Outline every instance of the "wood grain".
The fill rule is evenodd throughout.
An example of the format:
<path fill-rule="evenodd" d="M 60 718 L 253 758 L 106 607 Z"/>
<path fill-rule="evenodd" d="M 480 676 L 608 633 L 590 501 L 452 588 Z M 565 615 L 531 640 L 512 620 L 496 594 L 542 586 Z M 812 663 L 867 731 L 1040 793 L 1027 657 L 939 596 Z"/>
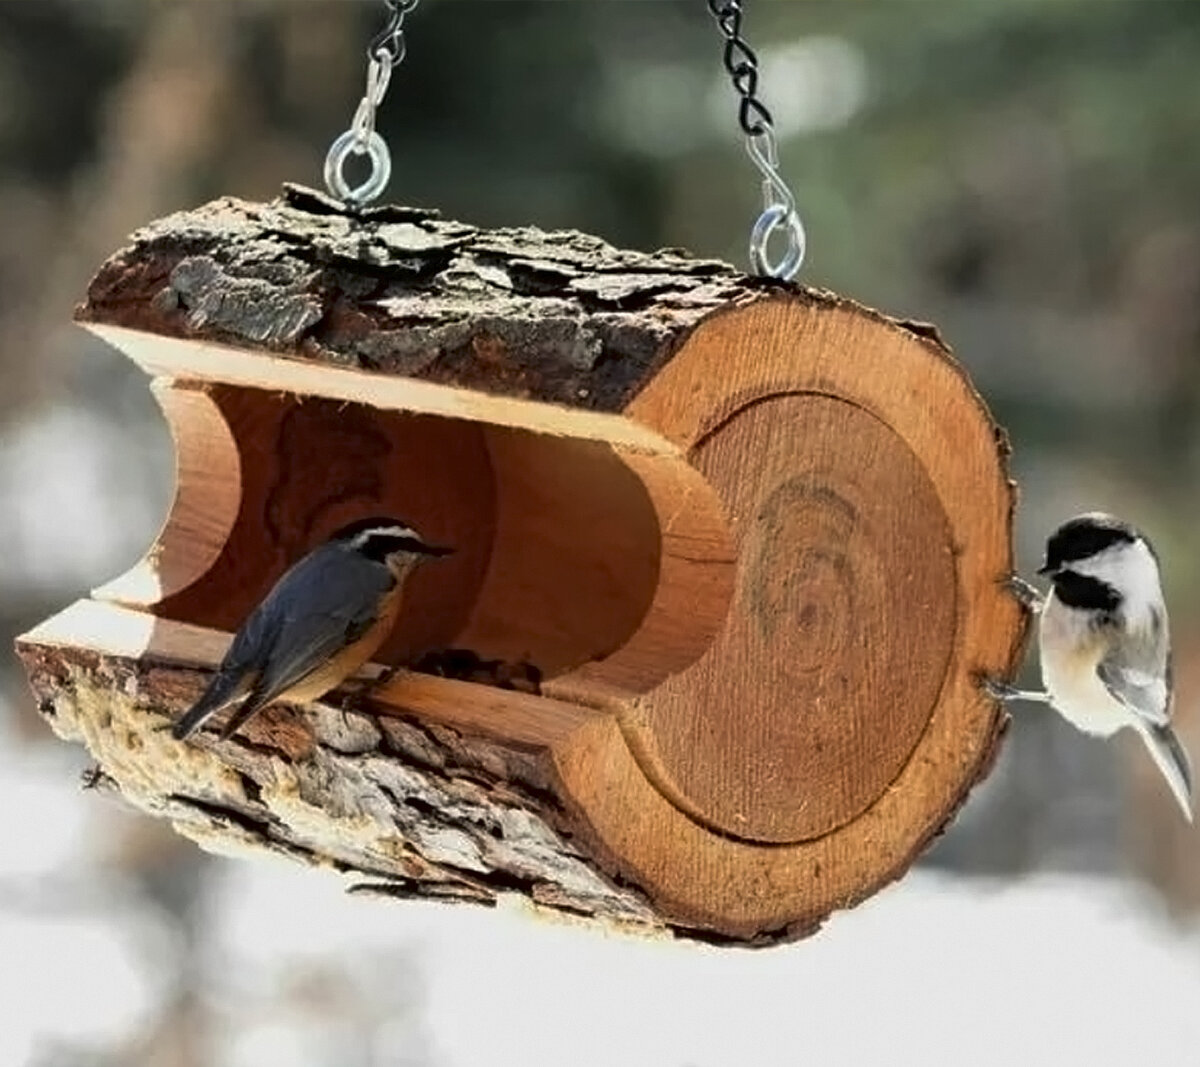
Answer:
<path fill-rule="evenodd" d="M 490 902 L 510 892 L 563 912 L 723 943 L 771 944 L 801 936 L 902 873 L 947 823 L 994 759 L 1005 718 L 974 686 L 975 671 L 1009 677 L 1023 647 L 1026 617 L 1001 584 L 1010 571 L 1013 489 L 1006 476 L 1006 444 L 979 397 L 931 329 L 898 323 L 829 293 L 762 281 L 675 253 L 625 253 L 583 234 L 481 229 L 396 207 L 349 215 L 318 195 L 292 188 L 271 205 L 226 199 L 151 224 L 99 271 L 78 318 L 151 372 L 179 451 L 177 499 L 157 544 L 132 572 L 85 601 L 22 638 L 19 649 L 48 720 L 63 736 L 84 741 L 123 793 L 213 847 L 260 847 L 361 873 L 393 895 Z M 457 554 L 419 574 L 379 663 L 409 665 L 423 654 L 529 667 L 541 695 L 479 684 L 511 676 L 473 672 L 471 682 L 409 673 L 353 699 L 342 717 L 321 706 L 269 709 L 233 741 L 177 745 L 158 727 L 187 704 L 242 617 L 288 565 L 348 518 L 394 513 Z"/>
<path fill-rule="evenodd" d="M 734 623 L 727 626 L 685 683 L 677 683 L 645 709 L 643 727 L 653 738 L 656 761 L 688 806 L 718 830 L 748 840 L 781 843 L 817 838 L 850 821 L 878 798 L 905 765 L 927 723 L 942 686 L 954 638 L 956 590 L 949 526 L 925 471 L 901 439 L 861 408 L 822 395 L 780 395 L 750 404 L 698 442 L 692 457 L 728 506 L 741 560 Z"/>
<path fill-rule="evenodd" d="M 202 389 L 175 388 L 169 381 L 159 380 L 151 383 L 152 392 L 162 410 L 172 434 L 176 455 L 176 487 L 174 503 L 164 526 L 147 557 L 128 572 L 94 591 L 94 595 L 121 603 L 146 607 L 155 605 L 186 588 L 208 571 L 220 556 L 233 528 L 242 494 L 242 471 L 237 442 L 217 403 Z"/>

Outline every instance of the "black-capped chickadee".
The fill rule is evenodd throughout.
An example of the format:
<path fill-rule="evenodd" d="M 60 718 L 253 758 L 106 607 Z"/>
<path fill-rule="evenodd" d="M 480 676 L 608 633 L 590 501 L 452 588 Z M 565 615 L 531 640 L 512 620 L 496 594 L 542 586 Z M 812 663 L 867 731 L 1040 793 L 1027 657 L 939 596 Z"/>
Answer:
<path fill-rule="evenodd" d="M 197 702 L 171 727 L 174 738 L 184 740 L 216 713 L 239 700 L 244 700 L 220 733 L 226 739 L 257 712 L 278 699 L 298 703 L 315 700 L 344 681 L 368 661 L 388 635 L 397 616 L 405 580 L 420 563 L 453 550 L 426 544 L 409 525 L 391 518 L 367 518 L 342 527 L 326 542 L 292 565 L 243 623 L 210 684 Z"/>
<path fill-rule="evenodd" d="M 1044 691 L 1025 691 L 985 678 L 984 689 L 999 700 L 1031 700 L 1049 704 L 1078 729 L 1089 734 L 1107 737 L 1128 726 L 1140 735 L 1188 820 L 1192 821 L 1192 780 L 1189 756 L 1170 725 L 1174 699 L 1168 617 L 1161 586 L 1157 556 L 1145 536 L 1126 523 L 1100 512 L 1075 516 L 1051 534 L 1040 574 L 1049 576 L 1053 587 L 1043 603 L 1036 589 L 1017 578 L 1012 587 L 1033 610 L 1040 612 L 1039 647 Z"/>

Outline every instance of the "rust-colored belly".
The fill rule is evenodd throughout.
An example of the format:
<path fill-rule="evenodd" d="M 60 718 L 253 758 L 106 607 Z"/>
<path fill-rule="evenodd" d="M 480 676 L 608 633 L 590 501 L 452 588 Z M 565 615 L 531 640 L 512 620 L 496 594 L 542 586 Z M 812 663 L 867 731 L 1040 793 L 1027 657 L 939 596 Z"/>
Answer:
<path fill-rule="evenodd" d="M 370 660 L 389 634 L 397 616 L 400 604 L 399 586 L 396 591 L 389 595 L 383 603 L 380 617 L 358 641 L 346 647 L 288 691 L 280 696 L 280 700 L 301 704 L 316 700 L 354 674 Z"/>

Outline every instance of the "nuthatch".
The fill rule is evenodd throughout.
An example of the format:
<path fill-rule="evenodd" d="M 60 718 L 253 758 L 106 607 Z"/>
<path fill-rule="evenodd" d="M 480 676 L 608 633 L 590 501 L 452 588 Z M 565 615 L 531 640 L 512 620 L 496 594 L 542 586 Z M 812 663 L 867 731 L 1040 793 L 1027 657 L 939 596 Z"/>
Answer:
<path fill-rule="evenodd" d="M 372 657 L 389 633 L 396 618 L 405 581 L 418 564 L 453 551 L 425 543 L 411 527 L 393 518 L 363 518 L 346 526 L 291 567 L 241 625 L 216 674 L 201 697 L 171 728 L 175 739 L 186 739 L 213 715 L 242 698 L 243 702 L 220 733 L 226 739 L 257 712 L 278 699 L 300 704 L 317 699 L 353 674 Z"/>
<path fill-rule="evenodd" d="M 1168 617 L 1162 592 L 1157 558 L 1147 538 L 1129 525 L 1102 512 L 1077 516 L 1059 527 L 1048 540 L 1045 561 L 1037 573 L 1049 576 L 1053 587 L 1043 604 L 1037 591 L 1016 578 L 1013 589 L 1040 615 L 1039 645 L 1044 691 L 1023 691 L 992 680 L 984 681 L 989 694 L 1000 700 L 1031 700 L 1049 704 L 1078 729 L 1089 734 L 1107 737 L 1128 726 L 1138 732 L 1189 821 L 1192 817 L 1192 779 L 1189 756 L 1170 725 L 1174 701 Z"/>

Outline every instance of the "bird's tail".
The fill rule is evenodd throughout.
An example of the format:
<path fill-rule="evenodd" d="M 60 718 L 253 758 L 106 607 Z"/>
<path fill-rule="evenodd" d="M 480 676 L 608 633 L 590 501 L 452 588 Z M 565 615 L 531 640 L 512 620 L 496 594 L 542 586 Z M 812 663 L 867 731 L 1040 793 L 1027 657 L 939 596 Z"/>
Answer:
<path fill-rule="evenodd" d="M 1193 820 L 1192 803 L 1192 772 L 1188 754 L 1169 724 L 1160 726 L 1147 724 L 1139 729 L 1149 751 L 1189 822 Z"/>
<path fill-rule="evenodd" d="M 172 725 L 172 736 L 177 740 L 183 740 L 189 737 L 204 724 L 207 720 L 244 694 L 248 686 L 248 680 L 242 672 L 218 671 L 198 701 Z"/>

